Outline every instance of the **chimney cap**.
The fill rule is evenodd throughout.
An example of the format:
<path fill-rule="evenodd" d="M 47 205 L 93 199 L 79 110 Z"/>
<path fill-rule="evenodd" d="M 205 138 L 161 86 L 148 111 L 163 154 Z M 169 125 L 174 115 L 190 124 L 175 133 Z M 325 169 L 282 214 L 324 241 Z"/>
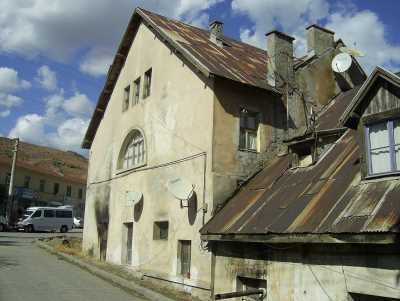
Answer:
<path fill-rule="evenodd" d="M 291 36 L 290 36 L 287 34 L 277 30 L 273 30 L 271 31 L 266 33 L 265 35 L 268 36 L 272 34 L 275 34 L 281 37 L 290 42 L 291 42 L 296 39 L 295 38 Z"/>
<path fill-rule="evenodd" d="M 307 28 L 306 26 L 306 30 L 308 30 L 312 28 L 316 28 L 320 30 L 324 31 L 330 34 L 335 34 L 335 32 L 328 29 L 320 26 L 317 24 L 313 24 L 309 25 Z"/>
<path fill-rule="evenodd" d="M 216 20 L 212 21 L 209 25 L 209 27 L 213 27 L 215 25 L 223 25 L 224 23 L 223 22 L 218 20 Z"/>

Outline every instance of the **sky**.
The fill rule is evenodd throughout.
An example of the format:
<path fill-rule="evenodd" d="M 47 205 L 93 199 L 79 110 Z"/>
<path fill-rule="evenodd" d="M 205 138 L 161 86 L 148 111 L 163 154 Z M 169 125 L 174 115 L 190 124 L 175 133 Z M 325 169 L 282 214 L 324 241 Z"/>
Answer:
<path fill-rule="evenodd" d="M 306 53 L 306 26 L 316 23 L 335 32 L 335 38 L 341 38 L 347 45 L 365 53 L 360 62 L 368 74 L 378 64 L 392 71 L 400 71 L 400 21 L 395 12 L 400 11 L 400 0 L 343 0 L 339 1 L 321 0 L 70 0 L 0 0 L 0 136 L 17 137 L 24 141 L 77 152 L 87 156 L 87 151 L 82 150 L 80 146 L 98 97 L 104 84 L 106 74 L 116 49 L 135 7 L 141 7 L 206 29 L 210 21 L 217 20 L 224 22 L 224 34 L 262 48 L 266 48 L 265 33 L 277 28 L 295 37 L 295 54 L 299 56 Z"/>

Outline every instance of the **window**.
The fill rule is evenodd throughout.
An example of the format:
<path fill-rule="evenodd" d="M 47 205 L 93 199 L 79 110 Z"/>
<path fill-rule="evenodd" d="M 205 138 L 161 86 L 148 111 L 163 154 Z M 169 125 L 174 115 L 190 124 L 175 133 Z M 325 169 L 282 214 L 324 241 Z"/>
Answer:
<path fill-rule="evenodd" d="M 161 221 L 159 222 L 154 222 L 153 231 L 153 239 L 156 240 L 167 240 L 168 238 L 169 221 Z"/>
<path fill-rule="evenodd" d="M 128 136 L 123 146 L 123 147 L 119 164 L 119 169 L 126 169 L 141 166 L 145 163 L 146 156 L 145 151 L 145 144 L 143 136 L 139 130 L 133 130 Z"/>
<path fill-rule="evenodd" d="M 54 195 L 57 195 L 59 191 L 59 183 L 54 183 L 53 192 Z"/>
<path fill-rule="evenodd" d="M 67 187 L 66 194 L 67 197 L 71 197 L 72 193 L 72 188 L 69 184 Z"/>
<path fill-rule="evenodd" d="M 29 188 L 30 186 L 31 177 L 29 176 L 25 176 L 24 179 L 24 188 Z"/>
<path fill-rule="evenodd" d="M 134 81 L 133 88 L 133 105 L 135 105 L 139 103 L 140 97 L 140 81 L 141 81 L 140 77 Z"/>
<path fill-rule="evenodd" d="M 53 218 L 55 216 L 54 211 L 55 210 L 44 210 L 44 217 L 51 218 Z"/>
<path fill-rule="evenodd" d="M 144 77 L 144 87 L 143 98 L 150 96 L 151 90 L 151 83 L 152 73 L 152 69 L 149 69 L 149 70 L 145 72 Z"/>
<path fill-rule="evenodd" d="M 244 291 L 260 289 L 266 289 L 267 285 L 266 280 L 262 279 L 245 277 L 237 277 L 237 290 L 240 291 Z M 240 300 L 253 301 L 260 300 L 260 294 L 255 294 L 253 295 L 245 296 Z"/>
<path fill-rule="evenodd" d="M 366 136 L 368 159 L 368 175 L 376 175 L 400 171 L 400 120 L 389 120 L 387 121 L 373 124 L 366 126 Z"/>
<path fill-rule="evenodd" d="M 78 198 L 81 199 L 83 198 L 83 190 L 81 187 L 78 191 Z"/>
<path fill-rule="evenodd" d="M 244 150 L 257 151 L 257 135 L 259 123 L 259 114 L 255 112 L 251 112 L 246 109 L 241 109 L 240 114 L 240 130 L 239 145 L 239 149 Z"/>
<path fill-rule="evenodd" d="M 123 106 L 122 110 L 123 112 L 127 110 L 129 107 L 129 102 L 130 90 L 130 86 L 127 86 L 124 90 L 123 102 Z"/>
<path fill-rule="evenodd" d="M 190 278 L 190 274 L 191 256 L 191 241 L 189 240 L 179 240 L 178 243 L 178 270 L 179 274 L 187 278 Z"/>
<path fill-rule="evenodd" d="M 56 210 L 56 218 L 72 218 L 72 211 L 70 210 Z"/>
<path fill-rule="evenodd" d="M 33 218 L 37 218 L 42 216 L 42 210 L 37 210 L 31 217 Z"/>
<path fill-rule="evenodd" d="M 41 192 L 45 192 L 45 180 L 43 179 L 40 180 L 39 191 Z"/>

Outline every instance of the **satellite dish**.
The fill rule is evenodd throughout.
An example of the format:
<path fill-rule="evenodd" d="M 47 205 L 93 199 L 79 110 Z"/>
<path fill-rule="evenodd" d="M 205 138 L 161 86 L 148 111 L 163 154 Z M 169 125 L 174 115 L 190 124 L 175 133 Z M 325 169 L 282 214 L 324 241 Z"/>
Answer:
<path fill-rule="evenodd" d="M 346 53 L 341 53 L 337 55 L 336 55 L 332 61 L 332 63 L 331 65 L 334 72 L 341 73 L 347 71 L 350 67 L 352 63 L 352 59 L 350 55 Z"/>
<path fill-rule="evenodd" d="M 177 178 L 170 180 L 167 185 L 168 189 L 177 199 L 182 200 L 186 200 L 190 199 L 193 194 L 194 188 L 192 184 L 181 178 Z"/>
<path fill-rule="evenodd" d="M 126 193 L 126 197 L 127 205 L 133 205 L 137 203 L 143 198 L 143 194 L 141 192 L 131 191 L 127 191 Z"/>
<path fill-rule="evenodd" d="M 354 57 L 363 57 L 364 55 L 364 53 L 356 49 L 348 47 L 340 47 L 340 51 L 343 53 L 346 53 Z"/>

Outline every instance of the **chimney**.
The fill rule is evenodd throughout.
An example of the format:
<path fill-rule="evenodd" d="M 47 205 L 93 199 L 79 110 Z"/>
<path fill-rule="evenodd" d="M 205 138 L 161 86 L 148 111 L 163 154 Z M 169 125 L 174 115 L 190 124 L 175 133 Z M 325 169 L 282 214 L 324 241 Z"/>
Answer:
<path fill-rule="evenodd" d="M 224 46 L 223 45 L 223 40 L 222 42 L 223 36 L 223 22 L 216 20 L 209 24 L 210 34 L 210 40 L 215 44 L 220 47 Z"/>
<path fill-rule="evenodd" d="M 315 24 L 314 24 L 312 25 L 311 25 L 306 28 L 307 32 L 307 44 L 308 52 L 314 51 L 314 52 L 317 56 L 322 54 L 325 51 L 330 48 L 334 48 L 334 32 L 327 29 L 319 26 Z"/>
<path fill-rule="evenodd" d="M 281 32 L 275 30 L 266 34 L 267 38 L 267 51 L 268 55 L 267 68 L 267 80 L 268 84 L 272 86 L 277 88 L 282 87 L 285 83 L 291 83 L 294 81 L 293 60 L 293 42 L 294 38 Z"/>

